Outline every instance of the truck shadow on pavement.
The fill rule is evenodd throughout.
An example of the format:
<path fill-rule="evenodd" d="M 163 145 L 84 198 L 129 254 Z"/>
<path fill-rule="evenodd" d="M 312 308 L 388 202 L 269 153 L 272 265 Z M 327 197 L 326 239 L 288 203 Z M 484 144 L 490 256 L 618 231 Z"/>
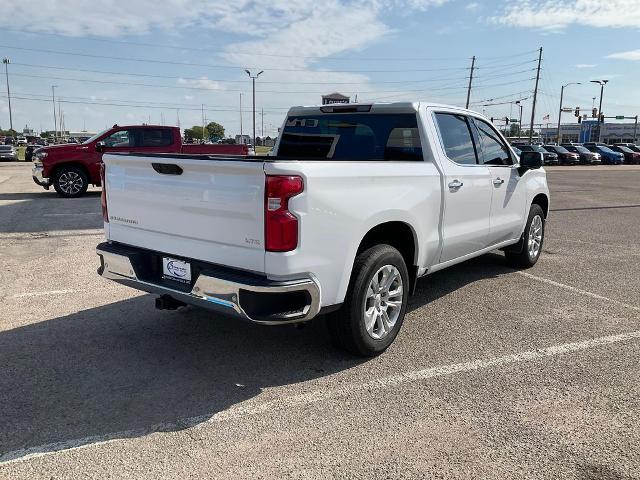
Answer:
<path fill-rule="evenodd" d="M 100 191 L 91 190 L 84 197 L 68 199 L 60 197 L 53 191 L 14 193 L 0 193 L 0 233 L 29 233 L 65 230 L 82 230 L 102 228 L 103 224 L 100 205 Z"/>
<path fill-rule="evenodd" d="M 143 295 L 0 333 L 0 432 L 0 462 L 38 451 L 55 450 L 112 438 L 136 437 L 155 431 L 182 429 L 211 417 L 216 413 L 256 396 L 266 388 L 299 383 L 347 370 L 365 361 L 331 348 L 323 319 L 311 323 L 305 328 L 259 326 L 216 316 L 201 310 L 189 308 L 173 312 L 155 311 L 153 295 Z M 488 255 L 436 275 L 435 281 L 422 280 L 408 310 L 414 310 L 475 280 L 498 276 L 511 271 L 497 255 Z"/>

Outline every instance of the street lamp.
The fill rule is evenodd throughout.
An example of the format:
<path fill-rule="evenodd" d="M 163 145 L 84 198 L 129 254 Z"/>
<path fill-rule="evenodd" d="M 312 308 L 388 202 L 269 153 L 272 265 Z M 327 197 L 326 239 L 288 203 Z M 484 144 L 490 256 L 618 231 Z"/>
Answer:
<path fill-rule="evenodd" d="M 574 85 L 579 85 L 582 83 L 580 82 L 569 82 L 571 83 L 563 84 L 561 90 L 560 103 L 558 119 L 557 134 L 557 144 L 560 145 L 561 143 L 561 117 L 563 105 L 563 94 L 564 90 L 567 86 Z"/>
<path fill-rule="evenodd" d="M 256 145 L 256 124 L 255 95 L 255 80 L 265 71 L 259 71 L 254 77 L 249 70 L 244 70 L 252 80 L 253 94 L 253 147 L 255 153 Z"/>
<path fill-rule="evenodd" d="M 518 106 L 520 110 L 519 121 L 518 135 L 518 139 L 520 139 L 521 135 L 522 127 L 522 122 L 523 106 L 520 100 L 519 100 L 515 102 Z"/>
<path fill-rule="evenodd" d="M 603 94 L 604 87 L 608 82 L 608 80 L 593 80 L 589 82 L 592 83 L 600 84 L 601 88 L 599 105 L 598 114 L 598 142 L 602 141 L 601 140 L 601 132 L 602 128 L 600 119 L 602 114 L 602 110 Z"/>
<path fill-rule="evenodd" d="M 58 85 L 53 85 L 51 86 L 52 90 L 52 99 L 53 107 L 54 127 L 54 142 L 55 144 L 58 135 L 57 124 L 56 108 L 55 103 L 55 89 Z"/>
<path fill-rule="evenodd" d="M 9 110 L 10 122 L 10 129 L 13 130 L 11 101 L 10 92 L 8 73 L 8 64 L 10 63 L 10 59 L 8 58 L 3 58 L 2 62 L 5 66 L 5 70 L 7 87 L 8 106 Z"/>

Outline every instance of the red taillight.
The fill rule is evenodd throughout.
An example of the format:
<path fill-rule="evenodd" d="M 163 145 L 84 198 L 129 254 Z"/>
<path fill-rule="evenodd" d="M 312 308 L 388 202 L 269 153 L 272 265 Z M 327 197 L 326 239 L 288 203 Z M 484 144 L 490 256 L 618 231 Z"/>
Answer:
<path fill-rule="evenodd" d="M 298 218 L 288 210 L 288 202 L 290 198 L 301 193 L 304 188 L 303 178 L 296 176 L 273 176 L 267 175 L 265 183 L 265 250 L 273 252 L 284 252 L 294 250 L 298 243 Z"/>
<path fill-rule="evenodd" d="M 108 223 L 109 221 L 107 205 L 106 192 L 106 182 L 105 167 L 104 163 L 100 163 L 100 175 L 102 188 L 101 197 L 101 205 L 103 221 Z"/>

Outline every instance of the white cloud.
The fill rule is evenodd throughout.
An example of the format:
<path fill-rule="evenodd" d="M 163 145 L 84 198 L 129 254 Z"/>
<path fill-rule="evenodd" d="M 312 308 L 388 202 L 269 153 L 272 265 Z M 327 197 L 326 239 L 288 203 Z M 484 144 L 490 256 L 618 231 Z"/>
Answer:
<path fill-rule="evenodd" d="M 476 2 L 471 2 L 465 6 L 465 9 L 469 11 L 475 11 L 479 9 L 480 8 L 480 4 Z"/>
<path fill-rule="evenodd" d="M 576 63 L 575 68 L 582 69 L 586 69 L 593 68 L 597 67 L 597 64 L 577 64 Z"/>
<path fill-rule="evenodd" d="M 636 50 L 629 51 L 616 53 L 615 53 L 608 55 L 607 58 L 626 60 L 636 61 L 640 61 L 640 49 Z"/>
<path fill-rule="evenodd" d="M 179 78 L 177 81 L 178 84 L 190 87 L 202 89 L 213 90 L 222 90 L 223 86 L 218 82 L 210 79 L 205 76 L 203 76 L 197 79 L 191 79 Z"/>
<path fill-rule="evenodd" d="M 506 8 L 502 15 L 493 17 L 494 22 L 507 25 L 529 28 L 538 28 L 544 30 L 558 30 L 574 24 L 595 27 L 627 27 L 636 28 L 640 23 L 640 9 L 636 0 L 513 0 Z"/>

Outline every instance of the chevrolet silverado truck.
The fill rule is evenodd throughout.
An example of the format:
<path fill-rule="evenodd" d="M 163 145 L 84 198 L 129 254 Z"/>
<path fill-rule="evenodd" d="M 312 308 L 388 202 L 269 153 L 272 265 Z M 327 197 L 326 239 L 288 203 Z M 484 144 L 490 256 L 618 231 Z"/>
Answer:
<path fill-rule="evenodd" d="M 219 157 L 155 154 L 105 154 L 102 204 L 106 241 L 97 246 L 100 276 L 157 295 L 156 308 L 171 309 L 190 304 L 262 324 L 305 322 L 324 313 L 334 343 L 356 354 L 368 356 L 380 354 L 393 342 L 404 320 L 409 294 L 414 292 L 418 278 L 499 248 L 503 250 L 509 263 L 522 269 L 535 265 L 541 253 L 550 201 L 541 152 L 533 151 L 516 156 L 500 133 L 483 116 L 465 109 L 428 103 L 372 103 L 290 108 L 271 157 Z"/>
<path fill-rule="evenodd" d="M 33 156 L 32 177 L 35 183 L 48 190 L 52 184 L 58 194 L 64 197 L 78 197 L 85 194 L 90 184 L 101 186 L 100 167 L 104 153 L 117 152 L 164 153 L 246 155 L 248 150 L 246 145 L 215 144 L 183 144 L 179 127 L 146 125 L 126 126 L 115 126 L 91 137 L 81 144 L 66 144 L 49 146 L 38 149 Z"/>

